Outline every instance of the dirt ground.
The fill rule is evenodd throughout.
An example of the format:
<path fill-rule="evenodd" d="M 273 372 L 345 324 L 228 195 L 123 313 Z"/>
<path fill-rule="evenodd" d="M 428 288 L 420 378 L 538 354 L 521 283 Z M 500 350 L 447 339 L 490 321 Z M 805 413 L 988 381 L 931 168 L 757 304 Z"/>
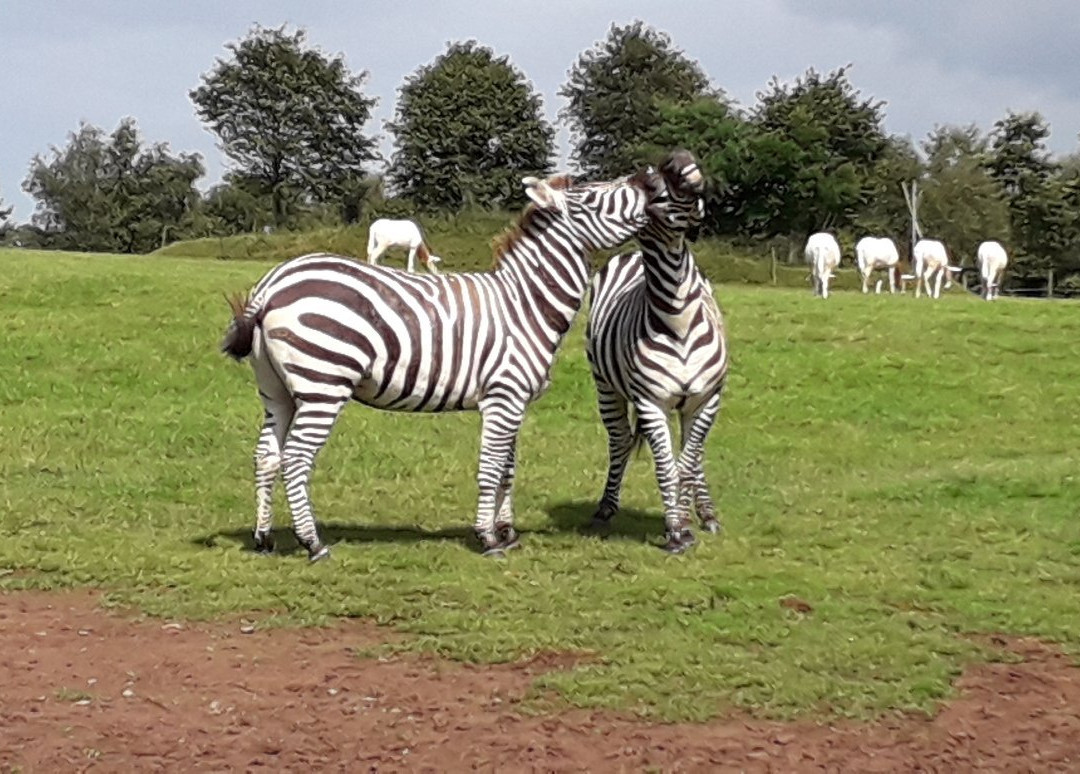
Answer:
<path fill-rule="evenodd" d="M 356 658 L 353 649 L 385 640 L 384 632 L 354 621 L 323 630 L 258 630 L 239 622 L 200 624 L 134 619 L 101 610 L 94 593 L 13 593 L 0 596 L 0 771 L 412 771 L 871 771 L 1080 771 L 1080 671 L 1055 650 L 1030 640 L 999 640 L 1024 658 L 1019 664 L 985 664 L 970 669 L 958 683 L 959 696 L 935 718 L 897 716 L 874 724 L 836 723 L 829 725 L 726 719 L 704 725 L 647 724 L 605 713 L 575 711 L 539 718 L 519 714 L 514 707 L 539 672 L 566 664 L 556 656 L 516 665 L 479 667 L 413 656 L 385 660 Z"/>

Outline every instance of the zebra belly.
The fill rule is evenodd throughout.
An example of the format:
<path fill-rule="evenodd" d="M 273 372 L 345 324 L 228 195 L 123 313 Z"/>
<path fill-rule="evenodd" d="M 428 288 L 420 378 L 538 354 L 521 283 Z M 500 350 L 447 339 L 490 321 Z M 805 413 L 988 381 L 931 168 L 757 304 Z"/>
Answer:
<path fill-rule="evenodd" d="M 416 381 L 411 389 L 407 389 L 402 379 L 393 380 L 383 389 L 382 379 L 374 377 L 367 377 L 358 382 L 352 393 L 353 400 L 369 406 L 386 410 L 417 412 L 439 412 L 475 410 L 478 406 L 478 391 L 471 389 L 463 391 L 454 388 L 454 384 L 446 384 L 444 380 L 439 380 L 433 390 L 428 391 L 429 381 L 422 379 Z"/>

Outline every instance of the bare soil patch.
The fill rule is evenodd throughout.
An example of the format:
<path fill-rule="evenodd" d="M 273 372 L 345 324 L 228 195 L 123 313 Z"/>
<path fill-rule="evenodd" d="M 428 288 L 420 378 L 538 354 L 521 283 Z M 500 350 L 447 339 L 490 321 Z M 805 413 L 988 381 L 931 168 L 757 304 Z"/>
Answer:
<path fill-rule="evenodd" d="M 667 771 L 1080 771 L 1080 671 L 1058 651 L 1033 640 L 999 638 L 996 642 L 1021 656 L 1021 663 L 987 663 L 970 668 L 957 685 L 958 696 L 934 718 L 896 716 L 874 723 L 783 723 L 728 718 L 705 724 L 648 724 L 604 713 L 573 711 L 541 717 L 524 716 L 515 708 L 538 673 L 573 663 L 556 653 L 516 665 L 476 666 L 408 655 L 385 660 L 356 658 L 353 650 L 387 639 L 375 626 L 351 621 L 326 629 L 251 631 L 237 622 L 199 623 L 135 620 L 100 609 L 95 592 L 23 593 L 0 594 L 0 771 L 358 771 L 606 771 L 656 769 Z"/>

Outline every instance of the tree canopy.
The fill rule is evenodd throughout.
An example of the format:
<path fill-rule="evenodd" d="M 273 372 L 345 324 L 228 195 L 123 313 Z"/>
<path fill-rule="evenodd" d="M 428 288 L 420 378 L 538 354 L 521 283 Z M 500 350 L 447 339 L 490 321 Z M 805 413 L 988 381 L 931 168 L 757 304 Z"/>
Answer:
<path fill-rule="evenodd" d="M 762 134 L 773 138 L 771 145 L 789 160 L 782 171 L 787 181 L 783 194 L 776 198 L 775 212 L 771 219 L 776 232 L 805 235 L 822 228 L 834 228 L 851 224 L 857 209 L 868 202 L 874 171 L 890 146 L 883 128 L 883 102 L 863 98 L 848 79 L 847 68 L 840 68 L 825 76 L 811 69 L 789 85 L 774 78 L 766 91 L 760 93 L 751 119 Z"/>
<path fill-rule="evenodd" d="M 8 226 L 7 221 L 13 210 L 13 206 L 4 207 L 3 198 L 0 196 L 0 233 L 5 232 Z"/>
<path fill-rule="evenodd" d="M 710 202 L 710 221 L 714 231 L 762 237 L 785 235 L 799 241 L 815 230 L 851 225 L 878 186 L 879 175 L 888 171 L 884 160 L 900 161 L 881 126 L 881 103 L 860 98 L 842 68 L 824 77 L 811 70 L 790 86 L 773 79 L 768 90 L 758 95 L 759 104 L 746 117 L 719 97 L 706 97 L 687 104 L 661 104 L 658 117 L 643 138 L 645 148 L 683 146 L 694 152 L 716 191 Z"/>
<path fill-rule="evenodd" d="M 559 114 L 570 127 L 574 159 L 586 176 L 605 179 L 629 173 L 635 153 L 651 129 L 661 118 L 661 104 L 688 104 L 702 97 L 715 96 L 707 77 L 698 64 L 674 47 L 670 37 L 638 21 L 624 27 L 612 25 L 607 38 L 581 55 L 570 71 L 569 78 L 558 93 L 569 101 Z"/>
<path fill-rule="evenodd" d="M 927 160 L 919 218 L 924 233 L 929 237 L 940 239 L 947 245 L 954 264 L 965 262 L 974 266 L 976 249 L 981 241 L 992 239 L 1009 244 L 1009 214 L 1002 187 L 987 171 L 988 143 L 975 126 L 962 127 L 940 127 L 933 132 L 923 145 Z"/>
<path fill-rule="evenodd" d="M 990 173 L 1003 187 L 1007 202 L 1012 235 L 1013 271 L 1021 276 L 1040 275 L 1053 265 L 1069 271 L 1080 268 L 1080 219 L 1076 205 L 1080 197 L 1075 177 L 1060 165 L 1052 161 L 1046 147 L 1050 127 L 1039 113 L 1011 113 L 997 122 L 991 136 L 991 151 L 988 163 Z"/>
<path fill-rule="evenodd" d="M 376 158 L 375 141 L 362 131 L 377 100 L 365 96 L 361 89 L 367 73 L 351 74 L 341 56 L 330 57 L 305 44 L 306 32 L 256 27 L 242 40 L 226 45 L 232 57 L 218 60 L 216 66 L 202 77 L 202 85 L 189 93 L 198 115 L 219 138 L 222 151 L 235 165 L 234 171 L 250 181 L 257 181 L 271 197 L 276 224 L 286 225 L 296 209 L 289 205 L 303 197 L 319 202 L 347 205 L 357 190 L 357 181 L 365 176 L 364 164 Z"/>
<path fill-rule="evenodd" d="M 62 149 L 53 146 L 50 159 L 35 156 L 23 188 L 38 201 L 33 223 L 51 237 L 52 246 L 62 249 L 117 252 L 147 252 L 160 246 L 164 240 L 188 235 L 197 214 L 199 195 L 194 182 L 205 173 L 200 155 L 191 154 L 172 155 L 164 142 L 143 148 L 134 119 L 124 119 L 108 137 L 101 128 L 84 124 L 69 136 L 68 144 Z"/>
<path fill-rule="evenodd" d="M 506 57 L 498 57 L 489 49 L 470 41 L 450 44 L 447 51 L 406 78 L 400 92 L 394 121 L 386 126 L 393 133 L 396 149 L 387 177 L 395 192 L 414 201 L 419 207 L 455 211 L 471 204 L 487 207 L 519 205 L 524 198 L 520 180 L 523 175 L 544 175 L 550 170 L 554 147 L 554 131 L 542 115 L 541 100 L 531 85 Z"/>

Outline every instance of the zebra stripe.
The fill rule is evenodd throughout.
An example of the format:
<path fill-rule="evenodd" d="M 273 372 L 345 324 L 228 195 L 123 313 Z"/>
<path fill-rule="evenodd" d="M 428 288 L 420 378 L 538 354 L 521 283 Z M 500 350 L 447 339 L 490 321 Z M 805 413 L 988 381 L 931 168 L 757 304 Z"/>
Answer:
<path fill-rule="evenodd" d="M 256 512 L 255 543 L 260 550 L 270 550 L 272 486 L 282 470 L 295 533 L 313 561 L 328 554 L 318 535 L 308 486 L 316 456 L 325 443 L 342 408 L 351 400 L 389 410 L 423 412 L 480 410 L 482 421 L 475 530 L 486 552 L 499 553 L 516 544 L 511 499 L 516 459 L 516 440 L 526 406 L 547 388 L 552 360 L 586 293 L 591 251 L 618 246 L 650 222 L 646 207 L 663 193 L 663 179 L 651 170 L 616 182 L 573 186 L 566 178 L 526 179 L 526 192 L 533 201 L 498 249 L 499 263 L 491 273 L 418 275 L 326 254 L 303 255 L 275 267 L 252 289 L 247 302 L 233 301 L 234 317 L 221 347 L 239 360 L 250 355 L 266 414 L 255 452 Z"/>
<path fill-rule="evenodd" d="M 600 414 L 609 438 L 609 468 L 604 491 L 594 518 L 595 526 L 605 527 L 618 510 L 622 481 L 635 440 L 644 438 L 651 446 L 664 507 L 668 551 L 680 553 L 695 542 L 689 524 L 691 500 L 704 528 L 715 533 L 719 529 L 716 508 L 708 492 L 703 467 L 704 442 L 718 413 L 728 365 L 728 353 L 722 317 L 707 280 L 700 274 L 688 246 L 687 233 L 695 229 L 701 215 L 703 182 L 692 155 L 681 151 L 672 155 L 662 169 L 673 195 L 666 217 L 655 221 L 638 236 L 641 252 L 614 257 L 593 279 L 587 334 L 587 354 L 596 384 Z M 672 449 L 667 416 L 674 411 L 680 415 L 681 447 L 677 460 Z M 636 428 L 631 427 L 631 409 L 636 415 Z"/>

